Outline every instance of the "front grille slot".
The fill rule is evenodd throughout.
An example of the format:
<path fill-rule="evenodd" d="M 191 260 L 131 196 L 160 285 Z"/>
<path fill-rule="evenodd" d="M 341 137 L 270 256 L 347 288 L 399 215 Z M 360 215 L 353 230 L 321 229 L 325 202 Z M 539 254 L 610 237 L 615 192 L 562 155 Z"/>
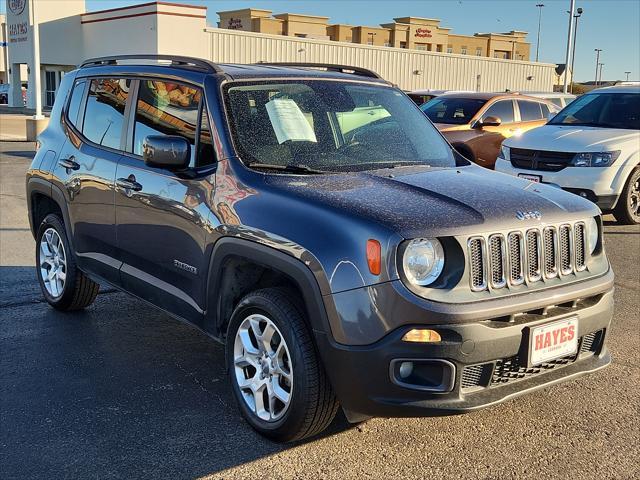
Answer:
<path fill-rule="evenodd" d="M 486 263 L 485 254 L 485 242 L 483 237 L 476 237 L 469 240 L 468 244 L 470 264 L 471 289 L 474 291 L 478 291 L 485 290 L 487 286 L 486 273 L 485 267 Z"/>
<path fill-rule="evenodd" d="M 547 227 L 544 231 L 543 241 L 544 255 L 544 273 L 546 278 L 553 278 L 558 275 L 557 256 L 557 230 L 553 227 Z"/>
<path fill-rule="evenodd" d="M 506 268 L 506 254 L 505 241 L 503 236 L 499 234 L 496 234 L 489 237 L 489 244 L 490 276 L 489 274 L 492 288 L 496 289 L 503 288 L 506 284 L 506 279 L 505 274 Z"/>
<path fill-rule="evenodd" d="M 524 283 L 524 252 L 523 237 L 520 232 L 511 232 L 508 236 L 508 243 L 509 275 L 509 282 L 513 285 L 519 285 Z"/>
<path fill-rule="evenodd" d="M 575 259 L 575 267 L 577 271 L 582 271 L 586 269 L 586 245 L 585 224 L 580 222 L 575 225 L 574 230 L 574 237 Z"/>
<path fill-rule="evenodd" d="M 493 363 L 486 363 L 484 364 L 467 366 L 463 369 L 461 377 L 461 390 L 469 390 L 477 388 L 481 388 L 485 386 L 490 378 L 493 368 Z"/>
<path fill-rule="evenodd" d="M 542 276 L 541 265 L 542 248 L 541 247 L 541 235 L 539 230 L 534 229 L 527 231 L 526 251 L 527 249 L 527 268 L 528 278 L 530 282 L 535 282 L 541 280 Z"/>
<path fill-rule="evenodd" d="M 571 245 L 572 230 L 570 225 L 561 225 L 558 232 L 559 236 L 559 254 L 561 271 L 562 275 L 567 275 L 573 273 L 573 262 L 572 255 L 573 253 Z"/>

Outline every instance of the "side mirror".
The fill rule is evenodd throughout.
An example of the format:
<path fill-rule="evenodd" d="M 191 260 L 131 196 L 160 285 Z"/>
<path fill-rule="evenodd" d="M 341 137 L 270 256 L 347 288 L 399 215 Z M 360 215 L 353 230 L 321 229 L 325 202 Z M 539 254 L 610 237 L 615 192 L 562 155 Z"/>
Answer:
<path fill-rule="evenodd" d="M 189 142 L 185 138 L 178 136 L 151 135 L 146 137 L 143 143 L 143 158 L 146 165 L 173 170 L 178 170 L 185 169 L 189 165 L 191 153 L 190 151 L 191 147 Z"/>
<path fill-rule="evenodd" d="M 499 117 L 492 116 L 488 116 L 483 119 L 484 120 L 479 120 L 475 125 L 479 128 L 490 126 L 497 126 L 501 125 L 502 121 Z"/>

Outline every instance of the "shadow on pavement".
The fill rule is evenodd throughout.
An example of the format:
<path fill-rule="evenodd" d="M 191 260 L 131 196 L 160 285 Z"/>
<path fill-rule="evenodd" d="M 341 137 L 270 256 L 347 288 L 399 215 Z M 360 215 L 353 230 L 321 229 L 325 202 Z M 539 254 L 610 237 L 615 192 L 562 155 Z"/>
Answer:
<path fill-rule="evenodd" d="M 43 303 L 32 267 L 0 267 L 0 383 L 3 392 L 0 399 L 0 441 L 4 451 L 0 469 L 2 478 L 70 477 L 149 478 L 191 478 L 214 473 L 267 456 L 295 446 L 275 444 L 257 435 L 242 419 L 236 408 L 224 369 L 224 348 L 198 331 L 124 294 L 108 290 L 100 294 L 94 304 L 82 312 L 61 313 Z M 331 435 L 350 428 L 343 416 L 339 415 L 325 435 Z"/>

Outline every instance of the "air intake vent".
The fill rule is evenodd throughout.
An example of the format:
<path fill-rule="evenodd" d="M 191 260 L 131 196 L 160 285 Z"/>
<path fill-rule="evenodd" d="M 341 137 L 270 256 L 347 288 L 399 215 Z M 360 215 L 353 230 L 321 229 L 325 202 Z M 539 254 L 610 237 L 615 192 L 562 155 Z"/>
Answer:
<path fill-rule="evenodd" d="M 502 288 L 506 285 L 505 268 L 506 257 L 505 246 L 505 241 L 503 236 L 499 234 L 496 234 L 489 237 L 490 276 L 491 286 L 495 289 Z"/>
<path fill-rule="evenodd" d="M 586 246 L 585 223 L 577 223 L 574 228 L 575 262 L 575 266 L 577 271 L 582 271 L 586 269 Z"/>
<path fill-rule="evenodd" d="M 561 274 L 566 275 L 573 273 L 573 265 L 571 241 L 571 237 L 572 233 L 570 225 L 563 225 L 559 227 L 559 251 L 561 270 Z"/>
<path fill-rule="evenodd" d="M 558 275 L 557 256 L 557 233 L 555 227 L 547 227 L 544 231 L 544 273 L 546 278 L 553 278 Z"/>
<path fill-rule="evenodd" d="M 508 235 L 509 269 L 509 280 L 511 285 L 519 285 L 524 283 L 524 252 L 523 237 L 520 232 L 513 232 Z"/>
<path fill-rule="evenodd" d="M 468 245 L 470 264 L 471 290 L 478 291 L 485 290 L 487 286 L 485 267 L 486 262 L 485 255 L 485 240 L 481 237 L 476 237 L 469 240 Z"/>
<path fill-rule="evenodd" d="M 529 230 L 526 235 L 527 264 L 528 278 L 530 282 L 535 282 L 541 280 L 542 276 L 541 265 L 542 261 L 541 260 L 542 254 L 541 235 L 539 230 Z"/>

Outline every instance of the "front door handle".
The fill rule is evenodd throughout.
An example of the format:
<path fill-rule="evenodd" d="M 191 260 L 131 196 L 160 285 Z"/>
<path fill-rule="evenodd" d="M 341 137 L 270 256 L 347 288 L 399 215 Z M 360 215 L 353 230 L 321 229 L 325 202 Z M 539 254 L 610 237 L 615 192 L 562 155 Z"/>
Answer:
<path fill-rule="evenodd" d="M 119 178 L 115 181 L 117 186 L 126 190 L 135 191 L 141 191 L 143 187 L 140 183 L 136 182 L 134 174 L 126 178 Z"/>
<path fill-rule="evenodd" d="M 77 170 L 81 167 L 79 163 L 75 161 L 75 157 L 71 155 L 71 157 L 64 159 L 63 159 L 59 161 L 59 165 L 68 170 Z"/>

